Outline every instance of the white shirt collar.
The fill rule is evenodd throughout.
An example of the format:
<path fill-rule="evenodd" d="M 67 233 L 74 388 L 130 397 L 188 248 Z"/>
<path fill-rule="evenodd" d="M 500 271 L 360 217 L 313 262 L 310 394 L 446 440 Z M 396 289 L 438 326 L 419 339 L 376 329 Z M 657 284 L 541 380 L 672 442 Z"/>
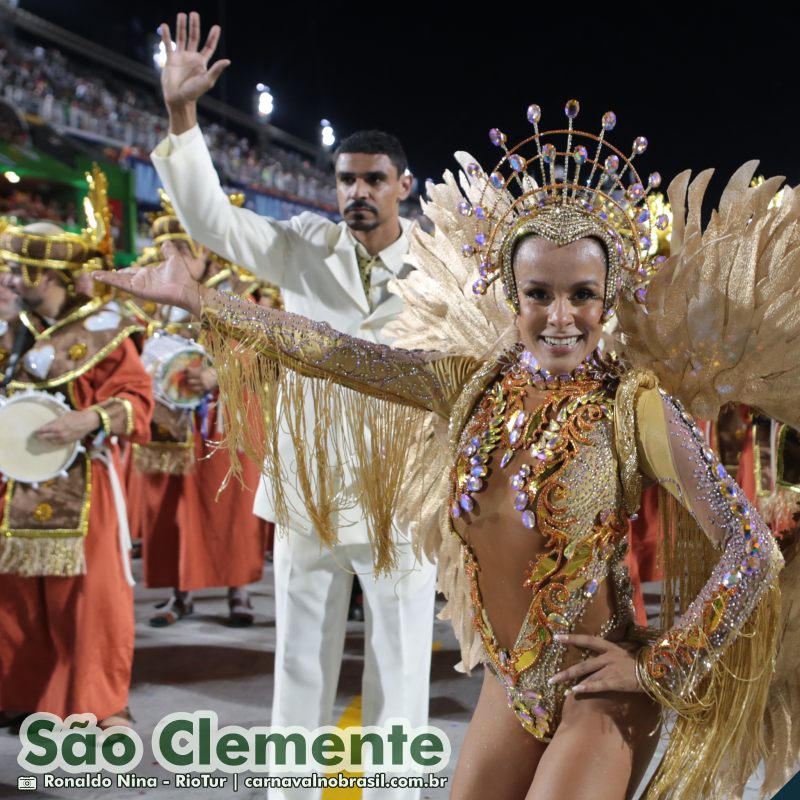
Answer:
<path fill-rule="evenodd" d="M 410 233 L 415 223 L 402 217 L 398 219 L 401 227 L 401 235 L 391 244 L 382 250 L 378 254 L 383 265 L 396 276 L 402 269 L 410 247 Z M 357 252 L 366 255 L 366 251 L 362 244 L 356 239 L 350 229 L 346 227 L 347 233 Z"/>

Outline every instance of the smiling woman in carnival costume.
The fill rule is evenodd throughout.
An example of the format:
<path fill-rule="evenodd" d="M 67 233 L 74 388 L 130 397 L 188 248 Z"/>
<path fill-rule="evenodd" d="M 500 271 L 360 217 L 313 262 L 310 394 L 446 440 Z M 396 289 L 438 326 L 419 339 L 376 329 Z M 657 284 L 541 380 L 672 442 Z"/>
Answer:
<path fill-rule="evenodd" d="M 419 546 L 439 559 L 440 581 L 468 669 L 483 660 L 485 681 L 454 777 L 452 798 L 510 798 L 623 798 L 632 796 L 655 748 L 661 711 L 669 732 L 669 747 L 646 798 L 729 797 L 741 788 L 762 758 L 767 759 L 767 789 L 776 789 L 790 776 L 797 747 L 786 704 L 797 704 L 794 671 L 772 669 L 782 630 L 778 576 L 784 561 L 774 538 L 706 444 L 690 413 L 714 419 L 723 404 L 737 399 L 797 427 L 800 267 L 800 200 L 787 187 L 779 205 L 770 205 L 781 178 L 749 189 L 754 162 L 735 173 L 705 231 L 700 225 L 701 200 L 712 173 L 678 175 L 668 190 L 674 214 L 670 258 L 650 258 L 651 240 L 669 221 L 650 217 L 646 196 L 661 183 L 657 172 L 642 180 L 632 162 L 648 145 L 638 136 L 628 156 L 606 141 L 617 117 L 605 113 L 599 136 L 574 130 L 579 104 L 566 103 L 567 127 L 541 132 L 539 106 L 527 109 L 533 134 L 512 149 L 497 128 L 489 133 L 503 156 L 490 173 L 463 153 L 460 186 L 451 174 L 430 189 L 425 211 L 437 226 L 434 235 L 420 234 L 412 251 L 417 270 L 394 287 L 407 304 L 393 331 L 405 349 L 376 346 L 290 314 L 258 308 L 193 284 L 177 258 L 158 268 L 101 278 L 134 293 L 201 312 L 229 418 L 229 444 L 277 470 L 271 444 L 249 434 L 248 414 L 276 413 L 278 393 L 298 452 L 299 478 L 309 513 L 324 540 L 335 536 L 328 518 L 344 500 L 335 493 L 337 462 L 321 463 L 326 438 L 353 462 L 373 535 L 376 569 L 392 565 L 390 527 L 394 510 L 417 517 Z M 638 509 L 643 484 L 661 485 L 664 580 L 661 629 L 653 635 L 635 627 L 624 561 L 628 523 Z M 624 359 L 598 349 L 604 323 L 617 313 Z M 303 393 L 312 392 L 318 423 L 309 429 L 301 413 Z"/>

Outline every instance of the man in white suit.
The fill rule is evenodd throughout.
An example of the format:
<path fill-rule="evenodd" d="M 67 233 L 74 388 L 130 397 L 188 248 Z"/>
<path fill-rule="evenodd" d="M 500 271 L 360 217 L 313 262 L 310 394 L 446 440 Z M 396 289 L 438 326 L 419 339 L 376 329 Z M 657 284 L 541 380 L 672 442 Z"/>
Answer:
<path fill-rule="evenodd" d="M 229 61 L 221 60 L 207 68 L 221 31 L 214 25 L 205 46 L 200 50 L 200 19 L 194 14 L 178 16 L 174 51 L 167 25 L 161 26 L 168 59 L 161 78 L 170 122 L 169 136 L 154 151 L 151 158 L 182 222 L 191 237 L 281 288 L 285 308 L 371 341 L 383 342 L 382 327 L 400 311 L 401 301 L 386 290 L 387 281 L 404 273 L 411 223 L 399 217 L 399 203 L 409 195 L 411 185 L 402 148 L 394 137 L 371 130 L 347 138 L 336 153 L 337 202 L 344 221 L 336 224 L 319 215 L 307 212 L 282 223 L 231 205 L 220 184 L 197 122 L 196 100 L 212 87 Z M 379 725 L 389 718 L 405 718 L 414 726 L 427 724 L 435 571 L 433 564 L 416 562 L 407 541 L 400 541 L 401 561 L 395 575 L 373 580 L 371 552 L 363 513 L 358 505 L 338 516 L 339 542 L 332 550 L 321 546 L 306 517 L 297 487 L 286 486 L 292 516 L 287 527 L 276 538 L 274 562 L 277 636 L 272 725 L 316 727 L 333 723 L 333 707 L 344 645 L 345 629 L 353 572 L 362 575 L 365 611 L 365 654 L 362 684 L 362 725 Z M 287 475 L 293 475 L 293 451 L 288 435 L 281 433 L 279 447 Z M 417 791 L 365 790 L 364 798 L 414 798 Z M 268 519 L 273 515 L 268 487 L 257 499 L 256 512 Z M 292 797 L 315 798 L 319 793 L 306 790 Z M 269 797 L 289 796 L 277 791 Z"/>

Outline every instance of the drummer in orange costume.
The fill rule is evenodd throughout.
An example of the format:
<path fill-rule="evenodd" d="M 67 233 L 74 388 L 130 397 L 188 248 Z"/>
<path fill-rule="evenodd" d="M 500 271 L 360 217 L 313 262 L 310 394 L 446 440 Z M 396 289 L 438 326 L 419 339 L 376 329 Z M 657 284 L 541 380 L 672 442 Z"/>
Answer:
<path fill-rule="evenodd" d="M 93 217 L 83 235 L 69 234 L 47 222 L 21 228 L 5 225 L 0 235 L 0 258 L 11 271 L 2 281 L 19 295 L 23 304 L 12 347 L 20 355 L 9 375 L 5 376 L 3 394 L 15 398 L 26 392 L 61 393 L 70 410 L 35 432 L 36 439 L 49 450 L 79 442 L 85 448 L 63 472 L 38 484 L 9 479 L 0 486 L 0 704 L 6 724 L 25 712 L 46 711 L 62 716 L 91 712 L 106 726 L 131 721 L 127 708 L 134 642 L 133 596 L 128 559 L 126 514 L 120 480 L 119 439 L 147 442 L 153 402 L 150 383 L 130 336 L 141 328 L 104 307 L 104 299 L 91 299 L 74 291 L 78 272 L 110 265 L 110 243 L 104 176 L 97 171 L 89 178 Z"/>
<path fill-rule="evenodd" d="M 192 590 L 221 586 L 228 587 L 229 623 L 237 627 L 252 624 L 253 610 L 245 585 L 260 579 L 269 524 L 252 514 L 253 494 L 260 478 L 259 470 L 250 462 L 245 462 L 244 487 L 234 479 L 218 494 L 231 466 L 227 451 L 215 449 L 222 434 L 215 372 L 209 363 L 182 372 L 178 381 L 169 366 L 182 356 L 172 356 L 177 346 L 174 338 L 165 339 L 164 334 L 183 337 L 190 346 L 199 334 L 199 326 L 180 308 L 145 306 L 138 312 L 156 338 L 149 339 L 142 358 L 150 362 L 157 388 L 151 444 L 133 448 L 133 466 L 128 475 L 132 535 L 143 539 L 144 579 L 148 587 L 172 587 L 173 594 L 149 621 L 155 628 L 170 625 L 193 611 Z M 161 249 L 176 249 L 185 256 L 198 281 L 247 297 L 259 294 L 259 283 L 247 273 L 196 245 L 183 230 L 166 196 L 161 193 L 162 211 L 151 216 L 153 245 L 138 262 L 141 266 L 162 261 Z M 194 396 L 199 403 L 194 409 L 190 408 Z M 232 196 L 231 201 L 239 203 L 241 196 Z"/>

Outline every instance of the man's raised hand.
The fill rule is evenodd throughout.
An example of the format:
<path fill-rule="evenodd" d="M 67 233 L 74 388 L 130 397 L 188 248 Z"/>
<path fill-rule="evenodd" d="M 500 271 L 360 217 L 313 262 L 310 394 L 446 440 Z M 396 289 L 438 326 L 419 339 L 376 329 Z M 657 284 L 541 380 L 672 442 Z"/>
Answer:
<path fill-rule="evenodd" d="M 196 101 L 215 85 L 222 72 L 231 62 L 226 59 L 219 59 L 209 69 L 208 64 L 217 46 L 221 31 L 219 25 L 214 25 L 210 30 L 204 46 L 200 50 L 200 15 L 196 12 L 191 12 L 188 17 L 188 35 L 187 30 L 187 14 L 179 13 L 176 22 L 176 38 L 173 46 L 169 26 L 165 23 L 160 24 L 160 32 L 165 48 L 166 63 L 161 75 L 161 80 L 165 103 L 170 115 L 170 128 L 173 133 L 181 133 L 196 124 Z"/>

